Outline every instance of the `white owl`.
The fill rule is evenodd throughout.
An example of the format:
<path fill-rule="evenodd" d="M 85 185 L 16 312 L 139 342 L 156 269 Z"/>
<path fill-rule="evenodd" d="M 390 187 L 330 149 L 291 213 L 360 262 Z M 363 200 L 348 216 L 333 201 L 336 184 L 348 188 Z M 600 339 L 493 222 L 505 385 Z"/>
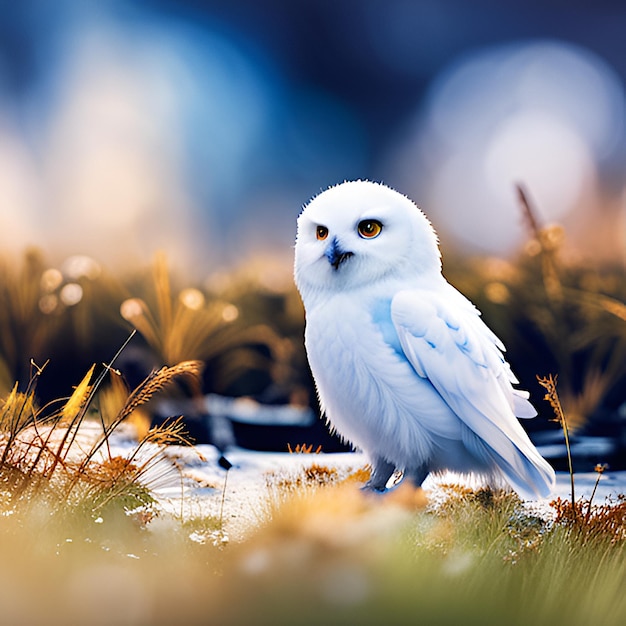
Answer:
<path fill-rule="evenodd" d="M 334 186 L 314 198 L 299 215 L 295 251 L 295 280 L 306 310 L 305 344 L 322 411 L 333 428 L 345 439 L 368 454 L 373 470 L 366 488 L 382 492 L 396 469 L 419 486 L 430 472 L 450 471 L 481 475 L 496 486 L 506 481 L 523 497 L 549 496 L 555 482 L 555 472 L 536 450 L 516 417 L 533 418 L 537 413 L 527 399 L 529 394 L 511 386 L 518 382 L 503 357 L 504 346 L 481 319 L 478 309 L 443 278 L 437 236 L 428 219 L 409 198 L 381 184 L 358 180 Z"/>

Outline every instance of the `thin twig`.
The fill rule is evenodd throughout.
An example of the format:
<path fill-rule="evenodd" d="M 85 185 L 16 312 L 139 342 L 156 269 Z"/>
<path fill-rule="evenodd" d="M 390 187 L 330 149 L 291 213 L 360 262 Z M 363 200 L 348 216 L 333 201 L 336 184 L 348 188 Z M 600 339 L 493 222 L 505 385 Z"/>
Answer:
<path fill-rule="evenodd" d="M 600 480 L 604 471 L 608 468 L 608 464 L 597 464 L 594 469 L 598 475 L 597 476 L 588 504 L 587 512 L 585 518 L 585 522 L 587 523 L 590 517 L 592 507 L 592 503 L 594 499 Z"/>
<path fill-rule="evenodd" d="M 229 469 L 226 469 L 225 476 L 224 484 L 221 501 L 220 508 L 219 519 L 220 529 L 223 533 L 223 513 L 224 509 L 225 497 L 227 485 L 227 481 L 229 473 Z"/>

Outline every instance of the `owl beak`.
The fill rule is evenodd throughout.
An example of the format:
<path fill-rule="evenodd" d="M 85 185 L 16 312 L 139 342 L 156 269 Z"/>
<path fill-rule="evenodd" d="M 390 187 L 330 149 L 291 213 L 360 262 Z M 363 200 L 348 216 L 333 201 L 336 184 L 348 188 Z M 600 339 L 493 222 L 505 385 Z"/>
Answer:
<path fill-rule="evenodd" d="M 351 252 L 342 250 L 336 236 L 331 242 L 325 252 L 325 255 L 332 267 L 337 271 L 341 264 L 355 254 Z"/>

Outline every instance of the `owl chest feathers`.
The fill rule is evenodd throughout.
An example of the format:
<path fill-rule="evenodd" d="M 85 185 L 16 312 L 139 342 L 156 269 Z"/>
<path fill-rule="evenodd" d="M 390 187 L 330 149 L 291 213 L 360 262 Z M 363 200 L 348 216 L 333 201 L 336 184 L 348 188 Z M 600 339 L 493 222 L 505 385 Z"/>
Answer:
<path fill-rule="evenodd" d="M 355 298 L 339 294 L 307 312 L 305 340 L 310 364 L 316 383 L 321 406 L 331 426 L 342 436 L 360 448 L 383 457 L 413 465 L 417 457 L 425 462 L 432 456 L 434 446 L 441 437 L 454 439 L 458 437 L 458 421 L 428 380 L 418 377 L 404 355 L 390 315 L 391 297 L 375 298 L 355 305 Z"/>

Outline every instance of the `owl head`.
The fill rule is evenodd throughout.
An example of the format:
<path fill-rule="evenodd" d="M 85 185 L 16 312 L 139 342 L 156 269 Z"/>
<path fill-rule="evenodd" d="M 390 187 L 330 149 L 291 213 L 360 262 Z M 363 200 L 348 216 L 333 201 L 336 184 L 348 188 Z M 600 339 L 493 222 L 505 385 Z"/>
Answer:
<path fill-rule="evenodd" d="M 298 219 L 295 253 L 295 281 L 301 293 L 313 290 L 346 290 L 365 286 L 377 281 L 398 279 L 403 280 L 441 272 L 441 262 L 436 233 L 427 218 L 410 199 L 382 184 L 359 180 L 339 184 L 319 194 L 305 206 Z"/>

